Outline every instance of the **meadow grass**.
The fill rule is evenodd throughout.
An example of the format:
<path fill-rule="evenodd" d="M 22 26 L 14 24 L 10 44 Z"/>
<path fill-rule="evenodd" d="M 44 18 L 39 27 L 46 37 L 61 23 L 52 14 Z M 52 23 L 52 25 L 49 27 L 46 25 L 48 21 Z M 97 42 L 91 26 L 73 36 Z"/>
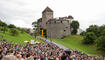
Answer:
<path fill-rule="evenodd" d="M 73 50 L 76 49 L 77 49 L 83 52 L 84 53 L 85 53 L 91 56 L 102 54 L 104 53 L 101 51 L 97 51 L 97 48 L 95 44 L 90 45 L 86 45 L 82 43 L 83 37 L 84 36 L 76 35 L 71 35 L 69 36 L 68 36 L 63 39 L 57 39 L 53 38 L 52 40 L 57 43 L 59 43 Z"/>
<path fill-rule="evenodd" d="M 12 42 L 13 44 L 17 44 L 24 45 L 26 43 L 23 41 L 29 41 L 30 43 L 30 40 L 35 40 L 40 42 L 44 42 L 40 40 L 35 38 L 36 37 L 33 37 L 30 35 L 24 32 L 25 33 L 19 33 L 18 35 L 14 36 L 11 35 L 10 32 L 6 32 L 5 34 L 1 31 L 0 30 L 0 35 L 4 36 L 2 37 L 0 37 L 0 40 L 4 39 L 8 41 L 6 42 Z"/>

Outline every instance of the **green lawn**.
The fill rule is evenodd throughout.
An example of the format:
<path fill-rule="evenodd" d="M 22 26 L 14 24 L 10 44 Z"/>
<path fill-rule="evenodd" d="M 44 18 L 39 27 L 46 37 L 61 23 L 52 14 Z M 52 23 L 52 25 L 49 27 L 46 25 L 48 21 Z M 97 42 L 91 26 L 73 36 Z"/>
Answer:
<path fill-rule="evenodd" d="M 5 33 L 7 34 L 2 34 L 4 33 L 0 31 L 0 35 L 3 35 L 5 37 L 1 38 L 0 39 L 0 40 L 3 39 L 7 40 L 7 42 L 13 42 L 15 44 L 19 44 L 24 45 L 25 44 L 24 41 L 36 40 L 40 42 L 44 42 L 40 40 L 35 38 L 30 35 L 26 33 L 19 33 L 19 35 L 15 36 L 10 36 L 12 35 L 8 32 Z"/>
<path fill-rule="evenodd" d="M 77 49 L 89 55 L 93 56 L 98 54 L 102 54 L 102 52 L 101 51 L 97 51 L 96 48 L 96 46 L 94 45 L 86 45 L 82 44 L 83 37 L 78 35 L 73 35 L 69 36 L 63 39 L 53 39 L 54 42 L 59 43 L 73 50 L 74 49 L 76 48 Z"/>

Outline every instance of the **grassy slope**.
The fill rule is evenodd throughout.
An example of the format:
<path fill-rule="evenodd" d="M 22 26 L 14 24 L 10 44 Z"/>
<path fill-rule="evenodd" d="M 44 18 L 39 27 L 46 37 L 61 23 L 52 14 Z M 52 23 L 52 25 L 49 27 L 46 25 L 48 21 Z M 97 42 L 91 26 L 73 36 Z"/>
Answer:
<path fill-rule="evenodd" d="M 75 35 L 71 35 L 73 36 L 69 36 L 63 39 L 54 39 L 52 40 L 63 45 L 71 49 L 75 49 L 75 48 L 83 52 L 92 56 L 94 55 L 101 54 L 103 53 L 101 52 L 96 50 L 96 46 L 94 45 L 86 45 L 82 44 L 83 37 L 81 36 Z"/>
<path fill-rule="evenodd" d="M 1 35 L 5 36 L 2 38 L 6 39 L 6 40 L 11 42 L 11 40 L 14 44 L 18 43 L 16 44 L 20 44 L 24 45 L 25 43 L 23 42 L 27 40 L 28 41 L 32 40 L 36 40 L 40 42 L 42 42 L 42 41 L 37 39 L 26 33 L 20 33 L 19 35 L 15 36 L 10 36 L 12 35 L 8 32 L 5 33 L 7 34 L 3 34 L 0 30 L 0 35 Z M 1 37 L 0 40 L 2 39 Z"/>

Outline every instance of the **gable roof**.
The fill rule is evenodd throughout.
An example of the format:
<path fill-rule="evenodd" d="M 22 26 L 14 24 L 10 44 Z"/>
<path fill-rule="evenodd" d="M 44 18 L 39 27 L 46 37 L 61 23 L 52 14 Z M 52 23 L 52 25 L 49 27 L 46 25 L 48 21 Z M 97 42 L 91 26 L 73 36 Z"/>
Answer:
<path fill-rule="evenodd" d="M 53 12 L 53 10 L 48 7 L 46 7 L 44 11 L 41 13 L 48 12 Z"/>

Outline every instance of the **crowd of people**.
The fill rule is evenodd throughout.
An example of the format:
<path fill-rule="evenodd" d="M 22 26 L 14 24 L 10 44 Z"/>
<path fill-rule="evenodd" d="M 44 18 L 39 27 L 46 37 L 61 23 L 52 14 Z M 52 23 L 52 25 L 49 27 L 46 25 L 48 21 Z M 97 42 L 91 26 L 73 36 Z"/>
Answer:
<path fill-rule="evenodd" d="M 51 43 L 41 43 L 32 45 L 28 42 L 29 43 L 25 43 L 27 44 L 23 46 L 21 45 L 17 45 L 19 44 L 13 45 L 13 44 L 9 42 L 8 41 L 8 44 L 6 40 L 2 40 L 2 42 L 0 39 L 0 60 L 105 60 L 105 58 L 103 57 L 89 56 L 81 52 L 76 49 L 73 51 L 69 50 L 65 50 L 61 48 L 60 48 L 56 45 L 50 42 Z"/>

